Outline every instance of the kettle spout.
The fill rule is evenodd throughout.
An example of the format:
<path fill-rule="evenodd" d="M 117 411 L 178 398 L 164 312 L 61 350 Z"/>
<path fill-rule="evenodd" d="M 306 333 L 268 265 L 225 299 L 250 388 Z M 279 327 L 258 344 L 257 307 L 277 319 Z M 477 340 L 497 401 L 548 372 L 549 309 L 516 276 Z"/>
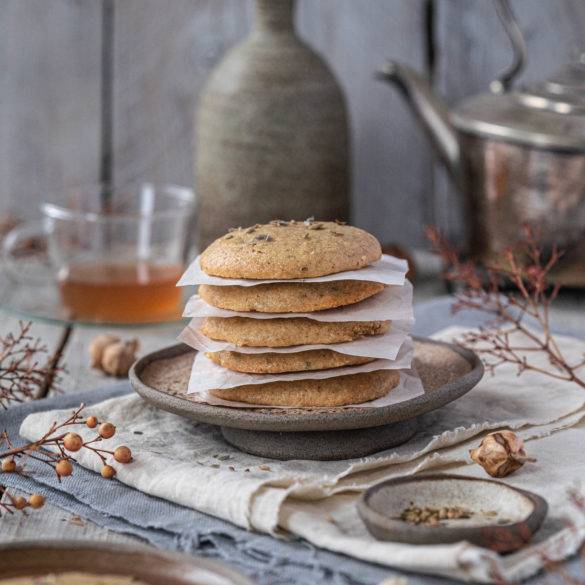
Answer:
<path fill-rule="evenodd" d="M 457 134 L 449 119 L 449 114 L 445 105 L 435 97 L 429 85 L 421 76 L 408 66 L 390 60 L 382 70 L 377 73 L 377 78 L 397 85 L 414 111 L 429 135 L 436 151 L 456 185 L 461 188 L 463 181 L 460 148 Z"/>

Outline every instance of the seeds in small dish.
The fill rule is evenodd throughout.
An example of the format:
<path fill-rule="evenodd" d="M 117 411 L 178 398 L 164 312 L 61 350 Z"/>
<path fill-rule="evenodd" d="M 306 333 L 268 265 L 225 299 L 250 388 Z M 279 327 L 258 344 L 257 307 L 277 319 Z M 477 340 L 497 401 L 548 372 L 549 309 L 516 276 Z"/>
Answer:
<path fill-rule="evenodd" d="M 426 507 L 422 508 L 412 504 L 403 510 L 399 519 L 412 524 L 417 524 L 436 525 L 443 520 L 466 519 L 473 517 L 473 512 L 467 508 L 456 506 L 446 506 L 437 508 L 433 507 Z"/>

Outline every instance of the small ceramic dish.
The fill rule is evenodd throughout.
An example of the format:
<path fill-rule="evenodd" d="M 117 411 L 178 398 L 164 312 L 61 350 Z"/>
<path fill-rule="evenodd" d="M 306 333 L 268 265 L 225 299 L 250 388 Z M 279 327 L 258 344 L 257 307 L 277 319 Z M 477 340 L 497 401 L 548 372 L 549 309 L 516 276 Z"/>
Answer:
<path fill-rule="evenodd" d="M 18 578 L 33 578 L 41 576 L 68 573 L 80 573 L 84 583 L 89 583 L 92 576 L 99 579 L 107 575 L 128 579 L 129 583 L 138 582 L 155 585 L 249 585 L 253 585 L 252 581 L 228 568 L 206 559 L 158 550 L 147 546 L 97 543 L 85 541 L 30 541 L 16 543 L 0 544 L 0 583 L 7 579 Z"/>
<path fill-rule="evenodd" d="M 501 482 L 463 476 L 438 474 L 418 477 L 408 477 L 389 480 L 373 486 L 364 493 L 358 502 L 358 512 L 372 535 L 377 539 L 414 544 L 441 544 L 465 541 L 502 553 L 515 551 L 528 543 L 543 523 L 548 509 L 546 501 L 536 494 L 515 488 Z M 439 521 L 433 524 L 409 522 L 401 518 L 404 511 L 413 507 L 424 509 L 435 509 L 456 508 L 470 513 L 468 517 Z"/>

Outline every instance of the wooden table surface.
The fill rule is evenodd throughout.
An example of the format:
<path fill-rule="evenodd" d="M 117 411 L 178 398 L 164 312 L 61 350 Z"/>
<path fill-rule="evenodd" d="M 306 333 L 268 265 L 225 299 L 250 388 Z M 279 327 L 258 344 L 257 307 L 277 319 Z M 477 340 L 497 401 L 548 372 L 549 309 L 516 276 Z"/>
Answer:
<path fill-rule="evenodd" d="M 137 542 L 137 538 L 112 532 L 71 514 L 53 505 L 48 501 L 43 508 L 26 515 L 18 514 L 13 515 L 5 514 L 0 519 L 0 542 L 24 540 L 69 539 L 106 540 L 110 542 Z M 89 367 L 88 347 L 95 335 L 105 332 L 114 333 L 123 338 L 138 337 L 141 345 L 140 355 L 174 343 L 181 327 L 175 325 L 163 328 L 117 329 L 85 328 L 75 327 L 65 347 L 63 361 L 68 370 L 62 385 L 64 391 L 70 393 L 102 386 L 116 380 Z M 52 348 L 57 346 L 62 336 L 64 328 L 57 326 L 34 322 L 31 334 L 39 337 Z M 18 329 L 18 317 L 0 312 L 0 335 Z"/>
<path fill-rule="evenodd" d="M 85 539 L 124 542 L 138 541 L 137 538 L 112 532 L 66 512 L 48 502 L 43 508 L 25 516 L 19 514 L 3 516 L 0 520 L 0 542 L 7 541 L 38 539 Z M 79 328 L 74 329 L 65 348 L 64 358 L 68 371 L 64 385 L 65 392 L 74 392 L 104 385 L 113 380 L 89 367 L 88 348 L 92 339 L 99 333 L 112 330 L 93 328 Z M 585 295 L 571 294 L 559 298 L 552 312 L 552 323 L 568 331 L 585 331 Z M 174 343 L 181 327 L 175 326 L 151 329 L 116 329 L 115 333 L 122 337 L 139 337 L 141 345 L 140 355 Z M 444 287 L 434 278 L 418 284 L 415 288 L 415 302 L 420 302 L 445 293 Z M 35 322 L 32 332 L 53 347 L 58 343 L 63 331 L 61 327 Z M 0 312 L 0 333 L 5 333 L 16 328 L 19 320 L 11 315 Z"/>

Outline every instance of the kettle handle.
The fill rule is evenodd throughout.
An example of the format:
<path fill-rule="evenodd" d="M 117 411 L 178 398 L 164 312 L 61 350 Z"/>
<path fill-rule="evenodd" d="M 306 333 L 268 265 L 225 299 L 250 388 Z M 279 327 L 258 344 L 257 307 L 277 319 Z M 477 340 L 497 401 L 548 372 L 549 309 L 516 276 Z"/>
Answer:
<path fill-rule="evenodd" d="M 512 45 L 513 53 L 513 61 L 497 78 L 490 83 L 490 90 L 494 93 L 499 94 L 507 92 L 510 88 L 514 80 L 524 68 L 526 60 L 526 44 L 521 30 L 518 24 L 510 4 L 509 0 L 494 0 L 495 5 L 499 18 Z"/>

